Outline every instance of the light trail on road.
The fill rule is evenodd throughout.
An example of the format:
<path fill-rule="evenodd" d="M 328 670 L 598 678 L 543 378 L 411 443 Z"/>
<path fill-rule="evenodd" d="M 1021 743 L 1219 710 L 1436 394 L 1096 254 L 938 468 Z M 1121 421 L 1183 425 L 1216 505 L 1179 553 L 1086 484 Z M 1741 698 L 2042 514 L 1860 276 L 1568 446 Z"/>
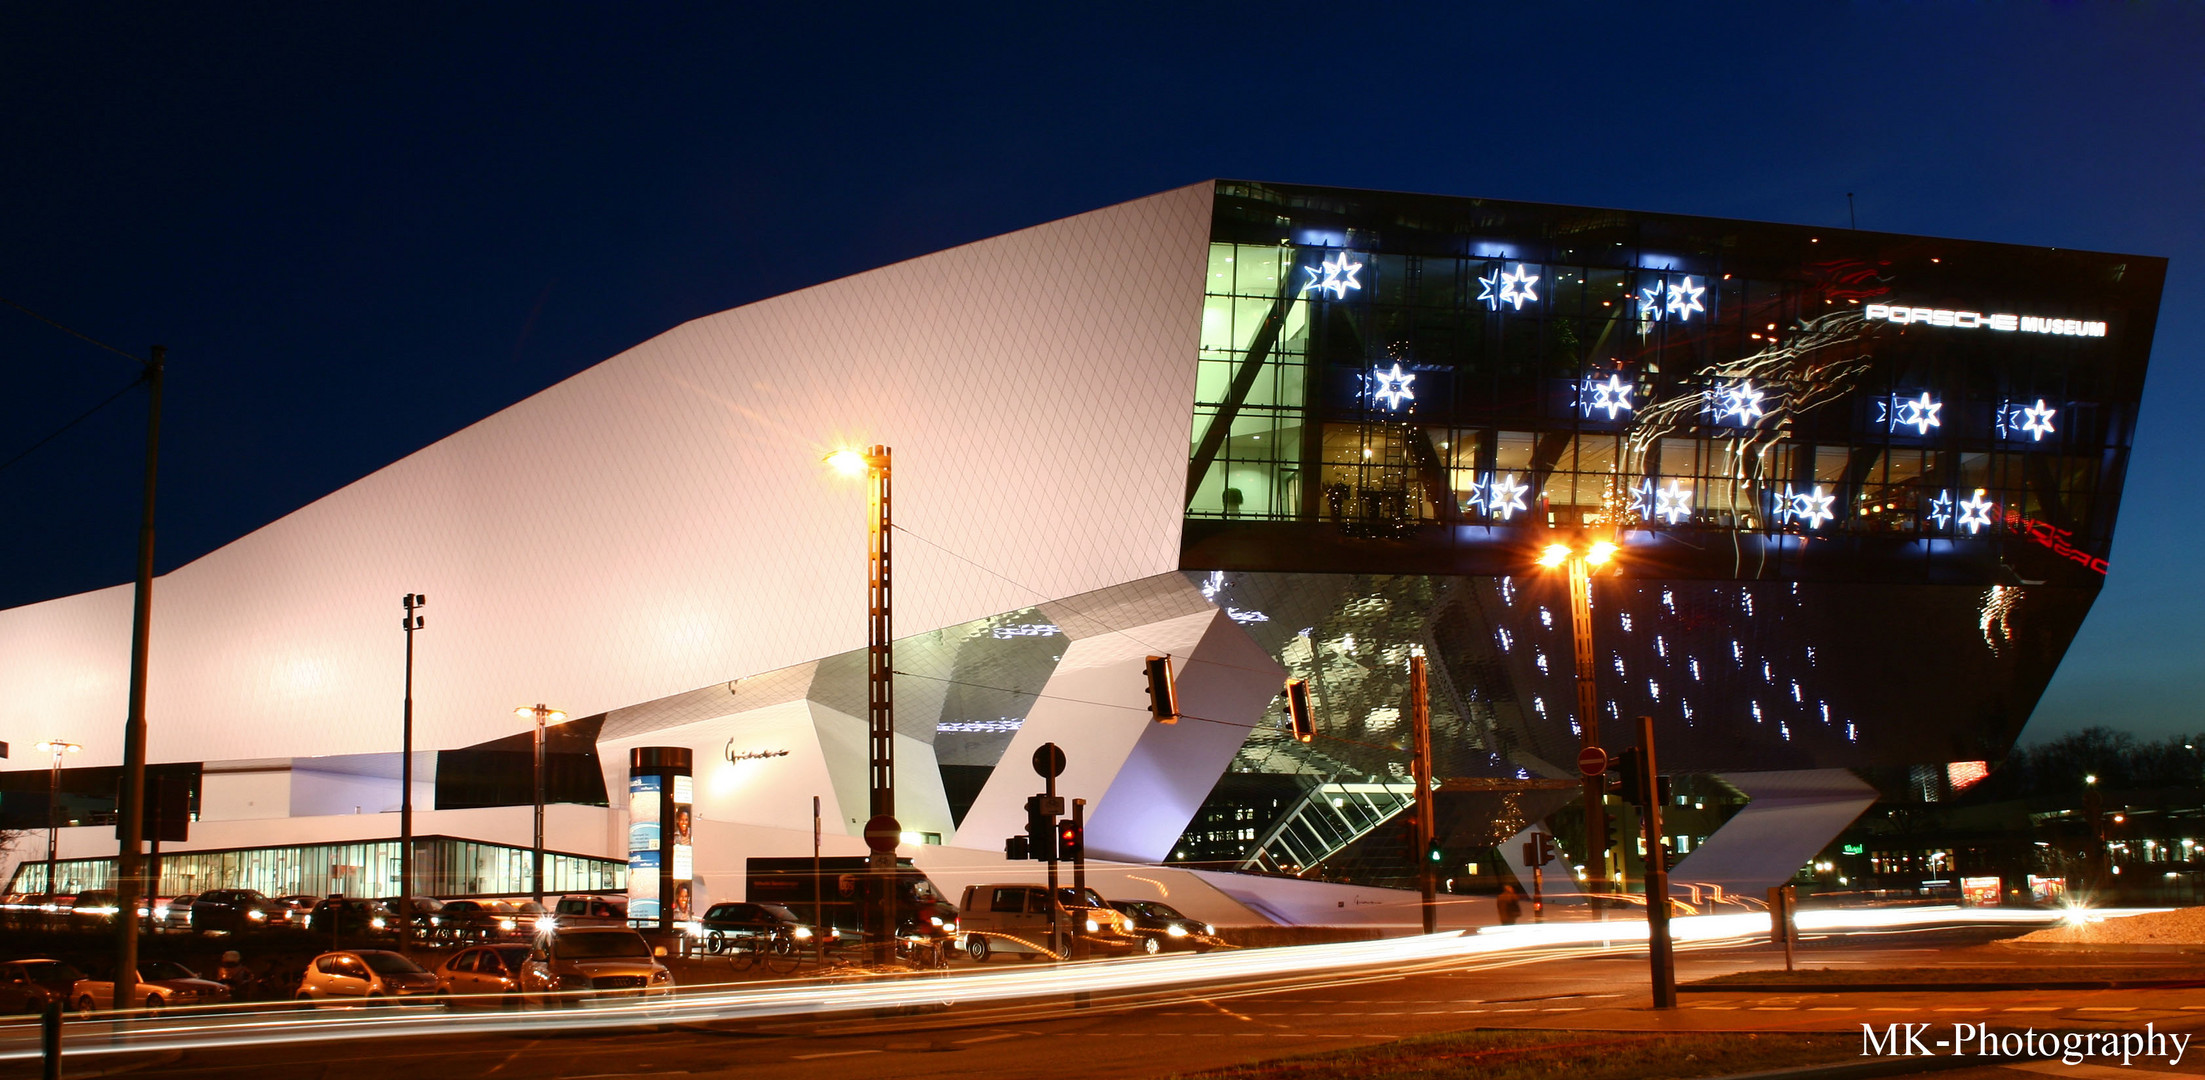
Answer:
<path fill-rule="evenodd" d="M 761 985 L 697 987 L 671 998 L 517 1012 L 407 1011 L 395 1007 L 275 1011 L 245 1005 L 201 1014 L 80 1021 L 69 1024 L 64 1046 L 69 1057 L 458 1034 L 506 1033 L 536 1037 L 652 1026 L 795 1019 L 827 1020 L 861 1012 L 886 1015 L 1080 994 L 1105 996 L 1105 1008 L 1157 1005 L 1154 995 L 1203 990 L 1212 998 L 1351 984 L 1435 969 L 1476 970 L 1636 947 L 1648 937 L 1643 920 L 1551 922 L 1380 940 L 1095 961 L 1030 970 L 1004 969 L 862 977 L 856 981 L 802 980 Z M 1957 926 L 2047 926 L 2069 919 L 2062 911 L 1939 907 L 1896 909 L 1826 909 L 1797 912 L 1798 929 L 1819 934 L 1898 931 Z M 1671 922 L 1679 946 L 1710 947 L 1765 937 L 1771 928 L 1766 914 L 1685 916 Z M 36 1023 L 0 1025 L 0 1062 L 39 1058 Z M 2092 918 L 2139 914 L 2143 909 L 2091 911 Z"/>

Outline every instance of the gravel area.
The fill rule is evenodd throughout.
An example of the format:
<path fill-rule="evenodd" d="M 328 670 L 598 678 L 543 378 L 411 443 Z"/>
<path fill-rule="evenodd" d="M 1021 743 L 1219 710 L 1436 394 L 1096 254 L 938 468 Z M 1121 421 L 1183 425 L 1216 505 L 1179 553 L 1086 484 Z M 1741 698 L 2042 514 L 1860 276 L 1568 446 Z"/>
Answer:
<path fill-rule="evenodd" d="M 2205 907 L 2192 907 L 2163 912 L 2088 921 L 2078 925 L 2062 925 L 2033 932 L 2013 940 L 2022 943 L 2047 943 L 2093 945 L 2205 945 Z"/>

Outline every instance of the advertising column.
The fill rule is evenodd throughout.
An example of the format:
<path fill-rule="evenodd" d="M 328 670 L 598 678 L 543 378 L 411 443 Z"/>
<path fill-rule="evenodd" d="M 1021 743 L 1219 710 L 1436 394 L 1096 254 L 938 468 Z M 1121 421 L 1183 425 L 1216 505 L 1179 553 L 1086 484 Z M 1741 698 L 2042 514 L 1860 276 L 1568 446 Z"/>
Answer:
<path fill-rule="evenodd" d="M 690 918 L 692 903 L 692 752 L 686 747 L 636 747 L 631 750 L 629 793 L 629 917 L 632 923 L 654 923 L 662 930 L 671 930 Z"/>

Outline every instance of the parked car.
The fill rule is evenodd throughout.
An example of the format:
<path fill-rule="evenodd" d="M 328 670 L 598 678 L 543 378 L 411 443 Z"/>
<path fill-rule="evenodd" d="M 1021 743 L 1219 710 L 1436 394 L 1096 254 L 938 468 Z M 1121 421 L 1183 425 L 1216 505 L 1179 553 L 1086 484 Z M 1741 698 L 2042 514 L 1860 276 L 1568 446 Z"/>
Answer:
<path fill-rule="evenodd" d="M 85 977 L 82 971 L 62 961 L 41 958 L 16 960 L 0 964 L 0 1014 L 36 1013 L 52 1002 L 71 1003 L 75 985 Z"/>
<path fill-rule="evenodd" d="M 750 947 L 755 940 L 764 939 L 777 949 L 808 948 L 814 943 L 815 929 L 803 923 L 791 909 L 779 904 L 724 902 L 712 906 L 691 925 L 690 934 L 702 940 L 709 952 L 717 954 L 732 948 Z"/>
<path fill-rule="evenodd" d="M 1205 951 L 1218 945 L 1214 926 L 1191 919 L 1164 903 L 1152 901 L 1110 900 L 1109 907 L 1129 917 L 1132 933 L 1138 938 L 1140 950 L 1150 955 L 1173 949 Z"/>
<path fill-rule="evenodd" d="M 321 898 L 312 895 L 294 894 L 277 897 L 270 901 L 268 923 L 303 929 L 306 927 L 312 910 Z"/>
<path fill-rule="evenodd" d="M 436 917 L 437 936 L 454 941 L 486 942 L 526 936 L 534 932 L 534 923 L 541 910 L 523 913 L 520 905 L 508 901 L 461 899 L 446 901 Z"/>
<path fill-rule="evenodd" d="M 632 928 L 606 926 L 563 927 L 538 935 L 524 964 L 522 980 L 523 999 L 532 1004 L 574 1004 L 578 1002 L 671 995 L 674 985 L 671 973 L 657 959 L 665 954 L 664 947 L 653 948 Z"/>
<path fill-rule="evenodd" d="M 188 930 L 192 927 L 191 912 L 197 895 L 188 893 L 164 899 L 158 898 L 154 901 L 152 912 L 155 928 L 165 930 Z"/>
<path fill-rule="evenodd" d="M 423 896 L 401 897 L 387 897 L 380 900 L 390 917 L 390 925 L 394 932 L 404 929 L 405 917 L 409 917 L 415 938 L 427 938 L 436 935 L 440 928 L 439 915 L 444 902 L 436 898 Z"/>
<path fill-rule="evenodd" d="M 391 933 L 388 909 L 379 901 L 361 898 L 330 897 L 317 902 L 308 919 L 309 930 L 316 934 L 371 936 Z"/>
<path fill-rule="evenodd" d="M 967 886 L 964 892 L 959 915 L 968 954 L 978 963 L 998 952 L 1048 955 L 1050 951 L 1051 897 L 1046 886 L 1022 883 Z M 1090 948 L 1121 953 L 1138 946 L 1129 917 L 1109 907 L 1094 889 L 1058 888 L 1055 899 L 1066 931 L 1083 939 Z"/>
<path fill-rule="evenodd" d="M 148 1010 L 215 1005 L 230 1001 L 231 989 L 219 982 L 203 978 L 192 970 L 174 962 L 153 960 L 141 962 L 130 1000 Z M 111 965 L 94 965 L 93 973 L 77 981 L 71 992 L 77 1011 L 88 1015 L 96 1011 L 112 1008 L 115 988 Z"/>
<path fill-rule="evenodd" d="M 432 1000 L 437 991 L 438 979 L 403 954 L 384 950 L 350 950 L 320 954 L 308 965 L 294 998 L 313 1005 L 325 1002 L 402 1003 L 408 999 L 420 1001 Z"/>
<path fill-rule="evenodd" d="M 481 1006 L 517 1006 L 521 1001 L 521 978 L 532 948 L 524 943 L 464 948 L 448 958 L 435 969 L 438 996 L 447 1007 Z"/>
<path fill-rule="evenodd" d="M 586 926 L 607 926 L 628 927 L 628 906 L 625 898 L 590 895 L 570 895 L 559 898 L 551 911 L 553 925 L 560 928 Z"/>
<path fill-rule="evenodd" d="M 197 894 L 191 909 L 190 924 L 194 931 L 205 933 L 233 932 L 264 926 L 269 922 L 271 901 L 259 891 L 251 889 L 214 889 Z"/>

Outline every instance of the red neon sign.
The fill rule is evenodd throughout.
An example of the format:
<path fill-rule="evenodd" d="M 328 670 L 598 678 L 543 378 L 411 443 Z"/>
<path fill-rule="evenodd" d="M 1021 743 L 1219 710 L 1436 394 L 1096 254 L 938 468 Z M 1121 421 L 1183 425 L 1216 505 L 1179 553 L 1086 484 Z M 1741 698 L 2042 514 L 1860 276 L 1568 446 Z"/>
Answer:
<path fill-rule="evenodd" d="M 2031 539 L 2062 557 L 2076 562 L 2101 574 L 2107 573 L 2108 567 L 2107 561 L 2075 548 L 2068 540 L 2071 530 L 2057 528 L 2046 523 L 2025 517 L 2009 509 L 2004 515 L 2008 528 L 2020 530 Z"/>

